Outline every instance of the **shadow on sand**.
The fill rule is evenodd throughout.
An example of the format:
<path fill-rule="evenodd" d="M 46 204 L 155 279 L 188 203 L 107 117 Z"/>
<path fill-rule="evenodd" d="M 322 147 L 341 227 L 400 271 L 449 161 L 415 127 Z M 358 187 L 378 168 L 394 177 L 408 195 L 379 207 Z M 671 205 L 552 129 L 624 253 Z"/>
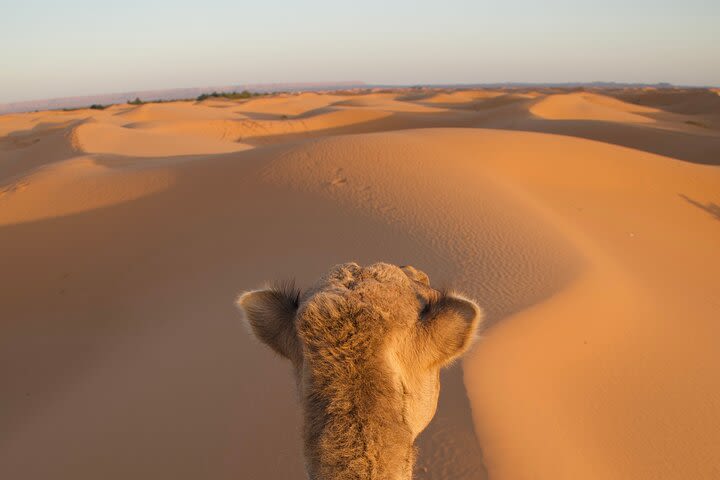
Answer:
<path fill-rule="evenodd" d="M 697 201 L 683 194 L 677 194 L 682 198 L 689 203 L 703 210 L 715 218 L 716 220 L 720 220 L 720 205 L 711 202 L 706 204 Z"/>
<path fill-rule="evenodd" d="M 446 479 L 469 480 L 487 480 L 487 472 L 483 462 L 483 455 L 475 433 L 471 409 L 463 381 L 463 370 L 459 363 L 441 373 L 441 392 L 436 414 L 426 430 L 421 433 L 416 442 L 418 449 L 418 456 L 414 476 L 415 480 L 433 480 Z"/>

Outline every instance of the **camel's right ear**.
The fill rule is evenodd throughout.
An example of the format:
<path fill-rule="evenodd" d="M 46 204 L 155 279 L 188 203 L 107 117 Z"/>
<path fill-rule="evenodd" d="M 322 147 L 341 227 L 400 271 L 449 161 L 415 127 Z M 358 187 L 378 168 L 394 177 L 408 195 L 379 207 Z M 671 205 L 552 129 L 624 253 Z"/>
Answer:
<path fill-rule="evenodd" d="M 422 355 L 431 366 L 442 367 L 447 366 L 462 355 L 471 345 L 479 329 L 483 319 L 483 311 L 475 302 L 461 295 L 440 293 L 437 298 L 433 299 L 426 307 L 421 317 L 420 327 L 417 332 L 416 345 Z"/>
<path fill-rule="evenodd" d="M 287 288 L 274 288 L 263 290 L 248 291 L 240 295 L 236 303 L 245 320 L 257 338 L 281 355 L 294 361 L 299 360 L 301 353 L 300 345 L 295 326 L 295 318 L 299 301 L 299 292 L 291 286 Z"/>

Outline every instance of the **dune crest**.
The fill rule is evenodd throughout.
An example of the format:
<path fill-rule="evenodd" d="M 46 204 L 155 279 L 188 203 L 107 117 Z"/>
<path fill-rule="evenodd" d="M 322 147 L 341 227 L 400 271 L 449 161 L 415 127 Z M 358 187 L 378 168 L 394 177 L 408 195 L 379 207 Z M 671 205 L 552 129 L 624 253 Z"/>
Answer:
<path fill-rule="evenodd" d="M 595 120 L 632 123 L 653 123 L 652 119 L 637 114 L 657 112 L 655 109 L 625 103 L 611 98 L 585 93 L 572 93 L 570 94 L 556 94 L 541 99 L 530 108 L 530 112 L 542 118 L 560 120 Z"/>
<path fill-rule="evenodd" d="M 439 93 L 422 99 L 422 103 L 441 104 L 466 103 L 481 99 L 488 99 L 503 95 L 503 92 L 495 91 L 457 91 L 459 92 Z"/>
<path fill-rule="evenodd" d="M 165 169 L 148 170 L 134 166 L 119 166 L 115 167 L 104 165 L 92 157 L 77 157 L 72 159 L 46 166 L 28 175 L 6 184 L 0 188 L 0 227 L 10 225 L 69 215 L 134 200 L 167 189 L 173 182 L 173 173 Z"/>
<path fill-rule="evenodd" d="M 248 100 L 235 107 L 233 111 L 249 113 L 274 115 L 279 117 L 284 116 L 297 116 L 315 110 L 327 107 L 332 105 L 338 101 L 342 101 L 345 97 L 339 95 L 307 93 L 296 95 L 280 95 L 268 97 L 264 97 Z"/>
<path fill-rule="evenodd" d="M 160 157 L 180 155 L 191 155 L 235 152 L 253 147 L 241 143 L 207 139 L 200 139 L 190 136 L 179 136 L 175 134 L 166 134 L 99 123 L 84 123 L 74 129 L 72 133 L 72 144 L 75 149 L 81 152 L 114 154 L 135 157 Z"/>
<path fill-rule="evenodd" d="M 231 110 L 210 107 L 203 103 L 183 101 L 184 102 L 150 103 L 128 108 L 115 114 L 118 119 L 124 122 L 166 121 L 189 120 L 210 120 L 233 119 L 243 118 L 243 116 Z"/>

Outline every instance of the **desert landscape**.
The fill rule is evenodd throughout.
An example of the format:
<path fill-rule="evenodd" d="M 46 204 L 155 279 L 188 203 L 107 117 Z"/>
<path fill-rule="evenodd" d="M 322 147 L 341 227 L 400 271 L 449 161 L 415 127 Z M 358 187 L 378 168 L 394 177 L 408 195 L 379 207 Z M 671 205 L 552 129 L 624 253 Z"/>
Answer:
<path fill-rule="evenodd" d="M 696 88 L 529 88 L 483 89 L 400 88 L 269 94 L 240 100 L 226 97 L 0 115 L 0 386 L 0 479 L 305 479 L 300 436 L 301 418 L 290 366 L 246 333 L 234 305 L 237 294 L 272 280 L 293 278 L 305 287 L 334 264 L 386 262 L 422 268 L 436 285 L 454 287 L 473 297 L 485 309 L 488 327 L 467 357 L 443 373 L 438 413 L 419 439 L 415 479 L 536 479 L 720 479 L 720 90 Z"/>

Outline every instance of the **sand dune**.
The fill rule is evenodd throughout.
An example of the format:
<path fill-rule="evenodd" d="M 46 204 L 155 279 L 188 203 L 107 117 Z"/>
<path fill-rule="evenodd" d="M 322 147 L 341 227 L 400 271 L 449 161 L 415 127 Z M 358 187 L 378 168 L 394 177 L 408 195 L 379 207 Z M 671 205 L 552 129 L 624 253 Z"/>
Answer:
<path fill-rule="evenodd" d="M 425 113 L 440 112 L 444 110 L 438 108 L 427 106 L 412 102 L 401 101 L 396 98 L 398 94 L 386 93 L 378 93 L 354 97 L 346 100 L 340 101 L 335 103 L 336 106 L 366 108 L 370 108 L 384 111 L 399 112 L 408 112 Z"/>
<path fill-rule="evenodd" d="M 223 153 L 243 150 L 252 147 L 236 142 L 207 139 L 201 139 L 191 136 L 180 135 L 176 132 L 166 134 L 149 131 L 93 122 L 81 124 L 73 129 L 71 136 L 72 146 L 79 151 L 89 153 L 105 153 L 122 155 L 134 157 L 155 157 L 181 155 L 192 155 L 206 153 Z"/>
<path fill-rule="evenodd" d="M 102 111 L 48 112 L 0 117 L 0 237 L 3 321 L 1 339 L 0 477 L 29 479 L 226 478 L 303 478 L 299 419 L 290 367 L 250 338 L 239 323 L 232 301 L 238 291 L 292 276 L 305 286 L 334 263 L 352 260 L 415 264 L 429 273 L 435 284 L 458 285 L 486 308 L 491 327 L 467 360 L 444 374 L 438 414 L 419 440 L 418 479 L 712 479 L 720 475 L 720 355 L 716 349 L 720 262 L 720 171 L 716 165 L 720 147 L 720 131 L 710 126 L 697 134 L 677 112 L 594 93 L 486 95 L 482 92 L 436 93 L 436 104 L 412 91 L 363 95 L 308 95 L 264 97 L 251 100 L 112 107 Z M 497 101 L 492 108 L 462 108 Z"/>
<path fill-rule="evenodd" d="M 617 92 L 611 94 L 622 100 L 640 105 L 653 107 L 676 113 L 693 114 L 712 113 L 717 114 L 720 107 L 720 98 L 710 90 L 702 89 L 667 89 L 663 90 L 654 90 L 638 92 L 633 90 Z"/>
<path fill-rule="evenodd" d="M 217 106 L 217 102 L 213 103 L 179 102 L 170 102 L 172 103 L 146 104 L 124 109 L 115 114 L 124 122 L 168 121 L 189 120 L 210 120 L 233 119 L 243 118 L 243 116 L 233 111 L 220 108 L 213 108 L 212 105 Z M 232 103 L 230 104 L 236 107 L 236 104 Z"/>
<path fill-rule="evenodd" d="M 129 163 L 108 165 L 91 157 L 77 157 L 70 160 L 51 164 L 4 186 L 0 191 L 0 226 L 37 221 L 41 219 L 58 217 L 95 209 L 129 201 L 166 189 L 171 183 L 174 175 L 171 171 L 155 167 L 148 171 L 134 163 Z"/>
<path fill-rule="evenodd" d="M 513 105 L 519 105 L 525 107 L 529 106 L 534 96 L 526 94 L 509 93 L 507 94 L 495 95 L 487 97 L 482 97 L 466 103 L 452 103 L 442 105 L 447 108 L 465 110 L 479 111 L 496 109 Z"/>
<path fill-rule="evenodd" d="M 653 123 L 653 119 L 636 114 L 655 112 L 655 109 L 633 105 L 603 96 L 585 93 L 572 93 L 551 95 L 538 101 L 529 109 L 533 114 L 543 118 L 561 120 L 595 120 L 630 123 Z"/>
<path fill-rule="evenodd" d="M 310 111 L 329 106 L 336 102 L 344 99 L 344 96 L 332 95 L 323 95 L 312 93 L 304 93 L 297 95 L 282 95 L 248 100 L 235 109 L 237 112 L 244 112 L 276 115 L 277 116 L 296 116 Z"/>
<path fill-rule="evenodd" d="M 197 137 L 225 142 L 236 142 L 263 137 L 269 137 L 283 135 L 299 134 L 336 128 L 368 122 L 386 117 L 389 113 L 375 110 L 356 112 L 344 110 L 329 110 L 309 117 L 281 120 L 240 120 L 200 121 L 146 122 L 131 124 L 130 128 L 161 135 L 181 135 L 187 137 Z"/>
<path fill-rule="evenodd" d="M 91 114 L 89 110 L 67 112 L 58 111 L 29 114 L 0 115 L 0 137 L 5 142 L 10 141 L 19 136 L 23 136 L 56 130 L 79 120 L 87 119 Z"/>
<path fill-rule="evenodd" d="M 31 122 L 27 125 L 20 124 L 14 132 L 0 139 L 0 181 L 0 185 L 16 176 L 30 172 L 36 168 L 59 161 L 68 159 L 77 155 L 70 139 L 72 129 L 84 119 L 59 122 L 53 122 L 43 123 Z"/>
<path fill-rule="evenodd" d="M 467 103 L 479 99 L 484 98 L 482 99 L 492 98 L 503 95 L 503 92 L 495 91 L 458 91 L 456 92 L 440 93 L 432 95 L 421 100 L 425 103 L 441 104 Z"/>

